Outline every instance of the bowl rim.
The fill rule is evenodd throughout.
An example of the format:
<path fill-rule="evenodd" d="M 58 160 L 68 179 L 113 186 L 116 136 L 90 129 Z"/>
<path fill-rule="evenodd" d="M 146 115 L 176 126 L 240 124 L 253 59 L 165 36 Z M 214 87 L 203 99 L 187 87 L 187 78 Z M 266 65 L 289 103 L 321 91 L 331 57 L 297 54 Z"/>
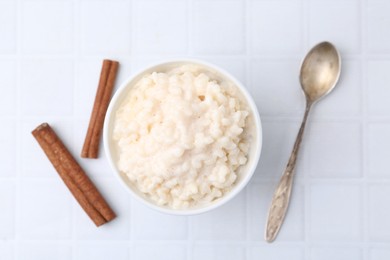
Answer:
<path fill-rule="evenodd" d="M 207 212 L 217 208 L 225 204 L 241 192 L 251 179 L 257 167 L 260 157 L 263 143 L 262 136 L 263 133 L 261 119 L 256 105 L 252 97 L 244 86 L 235 76 L 218 66 L 203 60 L 188 58 L 182 59 L 166 59 L 151 63 L 137 70 L 124 80 L 121 83 L 111 99 L 105 116 L 103 130 L 103 139 L 104 149 L 107 159 L 115 177 L 121 184 L 134 198 L 150 208 L 163 213 L 174 215 L 180 215 L 184 216 L 189 215 L 195 215 Z M 166 66 L 173 63 L 186 63 L 199 65 L 216 71 L 229 80 L 234 83 L 241 92 L 248 103 L 254 117 L 255 129 L 257 135 L 254 153 L 251 166 L 247 169 L 247 173 L 239 184 L 232 187 L 231 191 L 217 200 L 204 207 L 183 209 L 171 209 L 160 206 L 143 198 L 130 188 L 121 177 L 112 156 L 109 143 L 110 142 L 109 131 L 110 124 L 111 119 L 114 115 L 113 110 L 118 100 L 129 87 L 129 83 L 139 76 L 156 67 Z"/>

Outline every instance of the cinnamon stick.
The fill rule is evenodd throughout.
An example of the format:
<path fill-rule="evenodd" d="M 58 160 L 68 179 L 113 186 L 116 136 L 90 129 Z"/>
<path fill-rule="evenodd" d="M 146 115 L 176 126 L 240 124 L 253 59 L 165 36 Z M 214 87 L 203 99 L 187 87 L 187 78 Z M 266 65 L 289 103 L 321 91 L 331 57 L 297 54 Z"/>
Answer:
<path fill-rule="evenodd" d="M 63 181 L 80 205 L 95 224 L 97 226 L 103 225 L 116 217 L 116 215 L 110 207 L 92 182 L 53 130 L 48 123 L 43 123 L 36 128 L 32 133 Z"/>
<path fill-rule="evenodd" d="M 103 60 L 103 63 L 98 87 L 95 98 L 93 109 L 91 115 L 89 124 L 86 136 L 82 150 L 81 157 L 86 158 L 97 158 L 98 156 L 100 140 L 104 121 L 105 114 L 107 110 L 114 85 L 116 78 L 119 63 L 116 61 L 107 60 Z"/>

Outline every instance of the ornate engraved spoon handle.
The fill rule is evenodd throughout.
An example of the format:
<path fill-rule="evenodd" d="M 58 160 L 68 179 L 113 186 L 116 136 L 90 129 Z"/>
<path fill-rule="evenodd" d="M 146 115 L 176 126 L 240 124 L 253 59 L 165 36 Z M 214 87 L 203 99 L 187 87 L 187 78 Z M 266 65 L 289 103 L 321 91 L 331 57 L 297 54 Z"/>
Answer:
<path fill-rule="evenodd" d="M 296 162 L 306 123 L 312 103 L 311 102 L 307 102 L 305 113 L 303 120 L 296 139 L 295 143 L 286 168 L 276 189 L 270 206 L 266 228 L 265 238 L 267 242 L 272 242 L 276 237 L 279 231 L 285 217 L 289 203 L 290 199 Z"/>

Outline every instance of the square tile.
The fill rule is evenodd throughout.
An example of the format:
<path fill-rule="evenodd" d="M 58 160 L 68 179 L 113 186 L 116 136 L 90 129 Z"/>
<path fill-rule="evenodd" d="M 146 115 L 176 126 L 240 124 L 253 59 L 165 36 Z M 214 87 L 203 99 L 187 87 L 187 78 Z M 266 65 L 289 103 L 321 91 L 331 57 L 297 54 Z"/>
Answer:
<path fill-rule="evenodd" d="M 7 177 L 16 176 L 17 166 L 16 161 L 17 151 L 17 147 L 16 130 L 17 130 L 15 121 L 11 120 L 2 120 L 3 125 L 0 129 L 0 158 L 2 158 L 2 162 L 0 164 L 0 177 Z"/>
<path fill-rule="evenodd" d="M 390 61 L 376 61 L 372 60 L 367 62 L 367 74 L 368 82 L 366 87 L 368 96 L 368 112 L 372 115 L 382 115 L 387 116 L 390 112 L 390 106 L 388 102 L 390 98 L 390 88 L 388 87 L 388 83 L 390 80 L 390 74 L 388 73 L 390 68 Z"/>
<path fill-rule="evenodd" d="M 289 115 L 303 116 L 305 104 L 305 99 L 300 86 L 298 77 L 299 73 L 300 61 L 298 60 L 277 61 L 271 60 L 253 60 L 251 66 L 251 82 L 248 86 L 248 90 L 252 95 L 260 112 L 261 115 L 270 115 L 274 116 Z M 283 71 L 283 75 L 282 77 L 278 75 L 277 71 Z"/>
<path fill-rule="evenodd" d="M 0 260 L 11 260 L 15 259 L 14 249 L 14 245 L 13 245 L 8 241 L 1 241 L 0 244 Z"/>
<path fill-rule="evenodd" d="M 345 248 L 341 247 L 313 247 L 310 251 L 310 259 L 313 260 L 330 260 L 328 259 L 337 260 L 347 260 L 351 259 L 356 260 L 361 259 L 362 256 L 360 248 L 350 247 Z"/>
<path fill-rule="evenodd" d="M 249 230 L 251 240 L 259 241 L 264 241 L 265 227 L 270 204 L 277 182 L 265 182 L 260 184 L 254 183 L 249 186 L 249 198 L 252 198 L 249 202 L 249 227 L 257 227 Z M 292 196 L 287 216 L 285 220 L 278 236 L 278 241 L 298 241 L 303 240 L 304 234 L 304 225 L 305 221 L 304 216 L 304 198 L 303 187 L 300 185 L 295 185 L 292 192 Z"/>
<path fill-rule="evenodd" d="M 361 32 L 360 25 L 360 11 L 359 7 L 360 5 L 352 1 L 325 1 L 321 2 L 311 3 L 309 9 L 309 37 L 310 45 L 313 45 L 325 40 L 332 42 L 338 47 L 341 53 L 356 53 L 360 52 L 360 36 Z M 332 19 L 329 19 L 329 14 L 331 14 Z"/>
<path fill-rule="evenodd" d="M 73 49 L 73 7 L 72 2 L 64 1 L 32 1 L 30 2 L 23 2 L 21 10 L 22 21 L 21 25 L 22 35 L 22 51 L 25 53 L 40 53 L 49 54 L 70 53 Z"/>
<path fill-rule="evenodd" d="M 368 173 L 370 177 L 390 177 L 390 174 L 388 170 L 388 161 L 390 157 L 389 146 L 390 148 L 390 135 L 389 137 L 390 129 L 390 124 L 385 124 L 373 123 L 368 126 L 368 149 L 367 153 L 368 161 Z"/>
<path fill-rule="evenodd" d="M 131 43 L 131 30 L 129 29 L 131 25 L 131 12 L 129 2 L 125 1 L 118 2 L 110 1 L 82 1 L 80 8 L 80 26 L 81 30 L 80 35 L 81 43 L 81 49 L 83 54 L 110 53 L 115 53 L 126 54 L 130 53 Z"/>
<path fill-rule="evenodd" d="M 308 159 L 309 169 L 309 174 L 314 177 L 324 178 L 325 177 L 348 178 L 356 178 L 361 176 L 361 167 L 362 163 L 361 152 L 362 146 L 360 123 L 336 122 L 313 122 L 308 126 L 307 133 L 307 152 L 304 156 Z"/>
<path fill-rule="evenodd" d="M 295 52 L 300 51 L 302 47 L 304 26 L 303 22 L 302 3 L 300 0 L 294 0 L 292 1 L 268 1 L 250 2 L 249 12 L 250 18 L 251 35 L 252 39 L 251 44 L 254 53 L 268 53 L 273 52 L 278 53 Z"/>
<path fill-rule="evenodd" d="M 186 246 L 176 245 L 172 243 L 155 244 L 147 243 L 143 243 L 135 245 L 135 260 L 145 260 L 156 259 L 156 252 L 158 252 L 158 260 L 181 260 L 186 259 Z"/>
<path fill-rule="evenodd" d="M 261 180 L 265 178 L 278 180 L 285 169 L 295 141 L 300 125 L 297 121 L 290 120 L 276 121 L 272 121 L 262 120 L 263 141 L 262 146 L 262 154 L 257 168 L 253 178 L 257 180 Z M 301 152 L 297 162 L 295 171 L 300 173 L 296 177 L 301 179 L 304 175 L 304 163 L 303 159 L 304 155 L 303 151 L 305 143 L 303 143 L 301 147 Z"/>
<path fill-rule="evenodd" d="M 371 248 L 369 254 L 369 260 L 386 260 L 390 259 L 390 248 L 388 247 L 386 248 Z"/>
<path fill-rule="evenodd" d="M 390 10 L 390 3 L 387 1 L 367 1 L 366 14 L 367 18 L 367 22 L 365 23 L 367 36 L 367 40 L 368 50 L 372 52 L 386 52 L 390 51 L 390 36 L 388 32 L 385 28 L 390 27 L 390 18 L 388 14 Z"/>
<path fill-rule="evenodd" d="M 74 235 L 77 239 L 82 240 L 128 240 L 130 237 L 130 221 L 132 217 L 130 213 L 130 198 L 128 192 L 120 186 L 118 181 L 103 179 L 93 178 L 92 181 L 110 206 L 117 215 L 116 219 L 112 220 L 112 221 L 97 228 L 96 227 L 84 211 L 78 204 L 74 203 L 73 204 L 74 219 L 76 219 L 74 224 L 75 230 Z"/>
<path fill-rule="evenodd" d="M 17 22 L 16 1 L 10 1 L 8 2 L 0 2 L 0 34 L 2 39 L 0 42 L 0 53 L 5 53 L 7 54 L 16 52 L 16 46 L 17 38 L 16 40 L 17 30 Z"/>
<path fill-rule="evenodd" d="M 0 181 L 0 206 L 1 210 L 0 219 L 0 240 L 9 240 L 15 238 L 15 204 L 16 200 L 15 191 L 15 183 L 12 181 Z"/>
<path fill-rule="evenodd" d="M 188 46 L 188 21 L 187 23 L 188 12 L 187 4 L 185 1 L 169 0 L 167 1 L 136 1 L 134 7 L 135 22 L 134 31 L 134 49 L 135 53 L 146 54 L 151 54 L 155 53 L 162 54 L 170 54 L 186 53 Z"/>
<path fill-rule="evenodd" d="M 342 60 L 342 72 L 339 81 L 337 85 L 332 91 L 329 95 L 329 98 L 325 98 L 321 100 L 320 105 L 315 107 L 312 111 L 313 118 L 324 116 L 336 117 L 343 116 L 359 116 L 361 112 L 361 93 L 362 89 L 361 84 L 362 80 L 361 63 L 360 61 L 350 60 Z"/>
<path fill-rule="evenodd" d="M 245 59 L 235 58 L 215 57 L 205 57 L 205 61 L 206 60 L 224 69 L 235 77 L 242 83 L 245 85 L 247 81 L 246 76 L 246 72 Z"/>
<path fill-rule="evenodd" d="M 22 143 L 22 148 L 21 152 L 22 162 L 21 168 L 23 177 L 42 177 L 56 179 L 60 179 L 59 175 L 36 140 L 31 133 L 32 131 L 42 123 L 45 122 L 45 118 L 39 118 L 28 120 L 23 120 L 21 127 L 21 136 L 19 137 Z M 49 123 L 52 128 L 75 158 L 79 161 L 77 154 L 74 153 L 73 142 L 72 123 L 58 119 L 56 120 L 51 120 Z"/>
<path fill-rule="evenodd" d="M 356 185 L 340 184 L 313 184 L 310 188 L 309 219 L 309 232 L 311 240 L 336 241 L 341 241 L 345 242 L 350 241 L 358 241 L 362 233 L 362 227 L 361 218 L 362 214 L 361 205 L 361 191 L 360 187 Z M 329 214 L 331 212 L 334 214 Z"/>
<path fill-rule="evenodd" d="M 0 95 L 0 116 L 4 115 L 5 116 L 10 116 L 15 115 L 17 110 L 16 103 L 16 95 L 17 89 L 16 84 L 17 74 L 16 65 L 16 61 L 12 60 L 4 60 L 3 58 L 0 62 L 0 71 L 2 71 L 2 83 L 4 87 L 2 87 L 2 95 Z M 1 2 L 0 5 L 1 7 Z"/>
<path fill-rule="evenodd" d="M 135 239 L 146 240 L 183 240 L 187 239 L 188 231 L 188 218 L 184 216 L 176 216 L 165 214 L 160 213 L 147 207 L 143 205 L 138 201 L 134 199 L 133 204 L 134 208 L 132 218 L 134 218 L 134 223 L 137 223 L 133 229 Z"/>
<path fill-rule="evenodd" d="M 245 256 L 245 247 L 241 246 L 225 244 L 223 245 L 218 245 L 212 244 L 210 245 L 195 245 L 192 253 L 193 259 L 212 260 L 242 260 L 246 259 Z"/>
<path fill-rule="evenodd" d="M 244 14 L 243 2 L 233 2 L 217 1 L 213 2 L 205 1 L 194 2 L 193 15 L 194 19 L 193 23 L 194 27 L 193 37 L 194 47 L 195 52 L 201 54 L 239 54 L 244 52 L 245 48 Z"/>
<path fill-rule="evenodd" d="M 249 255 L 248 260 L 268 259 L 277 260 L 283 260 L 287 259 L 292 260 L 300 260 L 304 259 L 304 250 L 298 246 L 278 246 L 274 244 L 270 245 L 264 246 L 257 246 L 249 248 Z"/>
<path fill-rule="evenodd" d="M 73 63 L 69 60 L 53 60 L 49 59 L 45 60 L 23 60 L 21 66 L 21 108 L 23 115 L 30 116 L 60 116 L 71 115 L 73 110 L 73 90 L 74 86 L 73 73 Z"/>
<path fill-rule="evenodd" d="M 390 202 L 390 185 L 371 185 L 368 189 L 368 221 L 369 237 L 371 241 L 390 241 L 390 224 L 388 220 L 390 217 L 390 210 L 388 206 Z"/>
<path fill-rule="evenodd" d="M 24 260 L 31 260 L 35 259 L 44 260 L 51 260 L 55 259 L 58 260 L 62 260 L 71 259 L 72 255 L 71 250 L 72 250 L 70 245 L 63 245 L 47 242 L 35 242 L 27 243 L 25 242 L 20 245 L 19 250 L 19 259 Z"/>
<path fill-rule="evenodd" d="M 241 192 L 237 197 L 228 203 L 210 212 L 190 217 L 192 222 L 193 234 L 193 238 L 201 240 L 216 240 L 220 239 L 229 240 L 237 240 L 239 241 L 245 239 L 246 229 L 246 217 L 245 210 L 246 208 L 245 193 Z"/>
<path fill-rule="evenodd" d="M 59 180 L 46 180 L 22 181 L 20 188 L 20 209 L 21 207 L 20 216 L 29 216 L 20 218 L 20 237 L 23 239 L 69 239 L 71 236 L 71 207 L 72 203 L 77 203 L 73 198 L 71 199 L 71 193 L 62 182 L 63 181 Z"/>
<path fill-rule="evenodd" d="M 129 260 L 129 252 L 127 244 L 120 244 L 94 243 L 92 243 L 80 244 L 74 249 L 74 258 L 71 259 L 80 260 L 90 259 L 99 260 L 105 260 L 109 259 L 122 260 Z"/>

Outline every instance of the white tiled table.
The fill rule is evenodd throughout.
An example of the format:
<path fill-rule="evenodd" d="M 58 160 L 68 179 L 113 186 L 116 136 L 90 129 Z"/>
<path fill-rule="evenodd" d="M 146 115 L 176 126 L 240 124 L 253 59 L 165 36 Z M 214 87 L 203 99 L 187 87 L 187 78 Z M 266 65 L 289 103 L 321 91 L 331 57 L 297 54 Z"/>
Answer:
<path fill-rule="evenodd" d="M 0 244 L 0 259 L 69 259 L 206 260 L 279 259 L 386 260 L 390 259 L 390 66 L 390 0 L 245 0 L 241 1 L 171 0 L 160 1 L 138 0 L 57 0 L 0 0 Z M 104 155 L 98 160 L 79 160 L 118 213 L 118 219 L 97 230 L 75 202 L 30 134 L 31 130 L 44 121 L 50 122 L 74 154 L 80 153 L 90 113 L 103 57 L 117 59 L 122 63 L 118 82 L 148 63 L 171 57 L 192 57 L 204 59 L 222 66 L 242 80 L 253 95 L 261 113 L 264 130 L 263 154 L 254 178 L 248 186 L 234 201 L 210 213 L 193 217 L 175 217 L 154 212 L 130 198 L 124 189 L 113 178 Z M 304 99 L 299 89 L 298 74 L 301 59 L 311 46 L 322 40 L 333 41 L 340 50 L 343 60 L 343 73 L 339 84 L 332 94 L 315 107 L 309 125 L 297 169 L 297 176 L 291 208 L 277 242 L 268 245 L 263 239 L 266 212 L 276 183 L 288 158 L 304 110 Z"/>

